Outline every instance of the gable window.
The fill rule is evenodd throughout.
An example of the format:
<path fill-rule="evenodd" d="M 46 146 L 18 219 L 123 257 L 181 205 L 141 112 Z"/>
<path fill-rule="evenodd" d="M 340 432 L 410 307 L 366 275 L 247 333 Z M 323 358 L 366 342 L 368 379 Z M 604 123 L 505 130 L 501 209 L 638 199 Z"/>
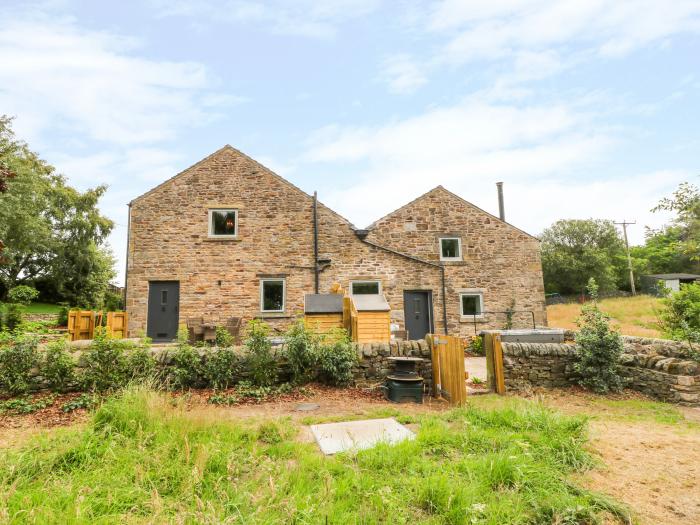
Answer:
<path fill-rule="evenodd" d="M 285 308 L 286 284 L 284 279 L 262 279 L 260 282 L 260 306 L 261 312 L 284 312 Z"/>
<path fill-rule="evenodd" d="M 460 293 L 461 316 L 466 317 L 479 317 L 483 316 L 483 293 Z"/>
<path fill-rule="evenodd" d="M 447 237 L 443 238 L 440 238 L 440 260 L 445 261 L 454 261 L 461 260 L 461 239 L 458 237 Z"/>
<path fill-rule="evenodd" d="M 238 210 L 232 209 L 209 209 L 209 237 L 236 237 L 238 233 Z"/>
<path fill-rule="evenodd" d="M 351 295 L 377 295 L 381 293 L 381 288 L 380 281 L 352 281 L 350 284 L 350 291 Z"/>

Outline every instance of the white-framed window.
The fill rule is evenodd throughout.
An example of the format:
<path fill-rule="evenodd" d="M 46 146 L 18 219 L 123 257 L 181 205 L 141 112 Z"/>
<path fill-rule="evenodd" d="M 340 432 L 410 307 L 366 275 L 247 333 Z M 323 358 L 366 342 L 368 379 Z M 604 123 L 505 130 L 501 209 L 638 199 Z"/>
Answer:
<path fill-rule="evenodd" d="M 462 317 L 475 318 L 483 317 L 483 292 L 464 292 L 459 294 L 460 300 L 460 312 Z"/>
<path fill-rule="evenodd" d="M 381 292 L 381 282 L 377 280 L 371 280 L 373 281 L 366 280 L 368 281 L 351 281 L 350 286 L 350 295 L 379 295 Z"/>
<path fill-rule="evenodd" d="M 272 313 L 279 313 L 285 311 L 286 294 L 286 280 L 283 278 L 267 278 L 260 280 L 260 308 L 261 312 Z"/>
<path fill-rule="evenodd" d="M 458 237 L 444 237 L 439 239 L 440 259 L 442 261 L 457 261 L 462 260 L 461 247 L 461 239 Z"/>
<path fill-rule="evenodd" d="M 235 238 L 238 234 L 238 210 L 234 209 L 208 209 L 208 233 L 209 237 L 222 238 Z"/>

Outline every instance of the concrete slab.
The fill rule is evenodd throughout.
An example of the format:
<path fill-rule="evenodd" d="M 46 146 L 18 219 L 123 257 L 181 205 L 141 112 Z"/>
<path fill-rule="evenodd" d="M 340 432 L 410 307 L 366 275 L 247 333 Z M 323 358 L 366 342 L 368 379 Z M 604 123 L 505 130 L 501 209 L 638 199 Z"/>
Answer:
<path fill-rule="evenodd" d="M 322 452 L 327 455 L 350 450 L 360 450 L 370 448 L 381 442 L 393 444 L 409 439 L 415 439 L 415 434 L 392 418 L 378 419 L 312 425 L 311 430 Z"/>
<path fill-rule="evenodd" d="M 470 379 L 476 377 L 480 379 L 484 382 L 488 381 L 487 380 L 487 374 L 486 357 L 481 356 L 477 357 L 469 357 L 465 358 L 465 369 L 468 373 Z"/>

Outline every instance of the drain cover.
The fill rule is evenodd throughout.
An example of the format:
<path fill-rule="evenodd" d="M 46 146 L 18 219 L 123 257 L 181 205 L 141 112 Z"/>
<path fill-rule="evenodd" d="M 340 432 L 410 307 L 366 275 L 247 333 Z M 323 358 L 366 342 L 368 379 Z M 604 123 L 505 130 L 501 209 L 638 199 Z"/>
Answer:
<path fill-rule="evenodd" d="M 319 408 L 319 405 L 314 403 L 302 403 L 297 405 L 296 404 L 295 410 L 298 411 L 311 411 L 315 410 Z"/>

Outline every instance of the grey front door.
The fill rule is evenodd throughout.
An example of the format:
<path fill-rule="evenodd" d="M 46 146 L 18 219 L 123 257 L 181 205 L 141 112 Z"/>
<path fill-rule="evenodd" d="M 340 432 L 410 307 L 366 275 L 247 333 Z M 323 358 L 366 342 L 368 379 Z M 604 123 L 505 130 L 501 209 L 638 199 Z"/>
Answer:
<path fill-rule="evenodd" d="M 432 293 L 429 291 L 404 291 L 404 313 L 406 329 L 408 332 L 407 336 L 412 340 L 423 339 L 426 335 L 432 331 Z"/>
<path fill-rule="evenodd" d="M 179 281 L 150 281 L 149 286 L 147 333 L 148 337 L 157 342 L 170 341 L 176 338 L 178 328 L 179 306 Z"/>

